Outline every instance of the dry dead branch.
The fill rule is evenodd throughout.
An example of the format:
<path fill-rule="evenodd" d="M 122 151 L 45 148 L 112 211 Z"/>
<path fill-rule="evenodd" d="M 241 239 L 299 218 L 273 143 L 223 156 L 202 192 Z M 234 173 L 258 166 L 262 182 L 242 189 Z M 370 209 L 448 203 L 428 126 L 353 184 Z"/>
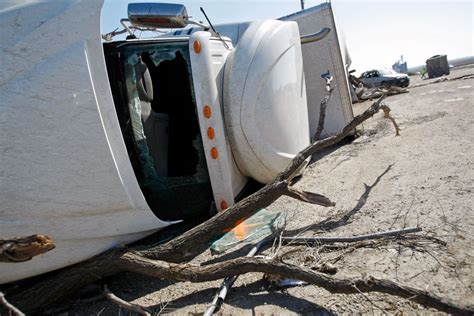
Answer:
<path fill-rule="evenodd" d="M 205 310 L 204 316 L 209 316 L 213 315 L 216 310 L 218 310 L 224 301 L 229 291 L 237 279 L 239 275 L 235 275 L 230 277 L 226 277 L 223 281 L 219 289 L 212 302 L 206 311 Z M 246 257 L 253 257 L 260 249 L 263 244 L 268 240 L 264 239 L 256 244 L 248 253 Z"/>
<path fill-rule="evenodd" d="M 359 85 L 358 91 L 357 95 L 360 100 L 371 100 L 379 97 L 384 94 L 388 96 L 395 95 L 403 93 L 408 93 L 409 91 L 407 89 L 398 87 L 397 86 L 381 87 L 377 87 L 369 88 L 362 85 Z"/>
<path fill-rule="evenodd" d="M 325 97 L 321 100 L 320 105 L 320 111 L 319 115 L 318 126 L 315 134 L 313 138 L 313 141 L 319 140 L 324 127 L 326 112 L 326 108 L 331 96 L 334 89 L 335 88 L 329 88 Z"/>
<path fill-rule="evenodd" d="M 456 303 L 448 299 L 440 297 L 425 291 L 402 285 L 390 280 L 375 278 L 371 276 L 364 278 L 337 278 L 303 267 L 284 263 L 278 260 L 265 260 L 254 258 L 240 258 L 200 267 L 192 266 L 185 264 L 171 264 L 163 261 L 147 259 L 133 253 L 129 252 L 122 255 L 119 260 L 124 269 L 152 277 L 194 282 L 205 282 L 250 272 L 258 272 L 277 275 L 283 278 L 290 278 L 299 280 L 322 287 L 333 293 L 351 294 L 360 292 L 381 292 L 409 299 L 415 302 L 450 313 L 468 315 L 474 313 L 474 307 Z"/>
<path fill-rule="evenodd" d="M 386 118 L 390 119 L 393 124 L 396 131 L 396 136 L 399 136 L 400 134 L 400 129 L 398 125 L 395 120 L 390 114 L 391 109 L 388 106 L 384 105 L 380 108 L 383 110 L 384 114 L 384 118 Z"/>
<path fill-rule="evenodd" d="M 51 250 L 55 248 L 53 241 L 47 236 L 41 235 L 33 235 L 25 237 L 20 237 L 9 239 L 0 239 L 0 262 L 22 262 L 30 260 L 35 256 L 42 254 Z"/>
<path fill-rule="evenodd" d="M 23 313 L 17 308 L 13 305 L 8 302 L 2 292 L 0 292 L 0 307 L 3 306 L 10 315 L 19 316 L 24 316 L 25 314 Z M 1 308 L 0 311 L 1 313 Z"/>
<path fill-rule="evenodd" d="M 108 289 L 107 285 L 104 286 L 104 291 L 103 295 L 113 303 L 126 310 L 137 313 L 141 315 L 150 316 L 151 314 L 146 308 L 137 304 L 134 304 L 126 301 L 120 298 L 115 295 Z"/>
<path fill-rule="evenodd" d="M 314 243 L 339 243 L 356 242 L 364 240 L 376 239 L 388 237 L 396 237 L 407 234 L 414 233 L 422 231 L 422 229 L 418 227 L 414 228 L 407 228 L 398 230 L 382 232 L 357 236 L 345 237 L 305 237 L 301 236 L 291 237 L 282 237 L 284 242 L 290 242 L 294 244 L 301 243 L 307 244 Z"/>

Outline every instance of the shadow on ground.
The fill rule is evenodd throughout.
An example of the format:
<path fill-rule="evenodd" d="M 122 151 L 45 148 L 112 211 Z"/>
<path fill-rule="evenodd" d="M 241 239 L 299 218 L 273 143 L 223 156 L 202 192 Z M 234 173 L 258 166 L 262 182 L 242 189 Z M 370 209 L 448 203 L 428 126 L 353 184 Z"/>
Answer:
<path fill-rule="evenodd" d="M 234 287 L 228 296 L 222 309 L 225 313 L 225 305 L 230 305 L 234 307 L 244 309 L 251 312 L 256 315 L 255 308 L 264 304 L 278 306 L 293 312 L 307 314 L 308 312 L 320 315 L 335 315 L 333 312 L 305 298 L 298 298 L 281 291 L 267 292 L 265 281 L 261 280 L 249 284 L 235 287 Z M 167 302 L 167 306 L 165 311 L 172 312 L 174 310 L 184 308 L 189 305 L 190 300 L 194 304 L 210 304 L 216 292 L 217 288 L 210 288 L 183 296 L 175 300 Z M 200 315 L 204 310 L 197 310 L 195 311 Z M 157 305 L 153 307 L 159 309 L 162 305 Z"/>
<path fill-rule="evenodd" d="M 284 236 L 295 236 L 307 231 L 314 231 L 319 230 L 326 231 L 330 231 L 350 223 L 352 217 L 360 211 L 367 201 L 371 191 L 380 181 L 383 176 L 389 172 L 393 165 L 389 165 L 376 179 L 372 185 L 368 185 L 364 183 L 365 189 L 361 196 L 359 198 L 357 203 L 353 209 L 343 215 L 341 218 L 337 219 L 330 217 L 318 223 L 311 224 L 307 226 L 298 229 L 286 231 Z"/>

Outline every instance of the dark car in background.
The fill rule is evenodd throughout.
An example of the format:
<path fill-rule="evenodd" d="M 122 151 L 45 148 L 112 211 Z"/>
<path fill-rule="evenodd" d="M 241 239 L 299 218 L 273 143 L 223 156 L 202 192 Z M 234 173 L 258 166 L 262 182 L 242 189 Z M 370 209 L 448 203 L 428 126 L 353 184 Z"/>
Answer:
<path fill-rule="evenodd" d="M 376 87 L 383 86 L 387 87 L 389 86 L 408 87 L 410 80 L 407 74 L 398 73 L 393 70 L 389 69 L 379 69 L 377 70 L 372 70 L 364 72 L 361 76 L 360 79 L 366 86 L 371 87 Z"/>

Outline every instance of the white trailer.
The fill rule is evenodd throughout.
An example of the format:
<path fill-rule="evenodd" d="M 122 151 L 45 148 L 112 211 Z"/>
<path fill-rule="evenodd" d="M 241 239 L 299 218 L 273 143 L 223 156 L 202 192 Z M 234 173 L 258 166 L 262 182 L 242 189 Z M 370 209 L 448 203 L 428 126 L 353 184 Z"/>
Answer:
<path fill-rule="evenodd" d="M 328 2 L 279 18 L 283 21 L 296 21 L 301 34 L 307 34 L 326 27 L 331 29 L 330 33 L 326 36 L 324 40 L 303 45 L 302 50 L 308 105 L 309 123 L 311 135 L 314 135 L 318 126 L 320 107 L 320 101 L 326 93 L 326 82 L 321 76 L 328 73 L 333 77 L 332 85 L 334 88 L 331 98 L 327 105 L 326 114 L 323 132 L 321 136 L 326 137 L 334 134 L 338 132 L 354 118 L 353 114 L 348 77 L 348 69 L 351 63 L 347 48 L 343 39 L 339 33 L 331 5 L 332 4 Z"/>

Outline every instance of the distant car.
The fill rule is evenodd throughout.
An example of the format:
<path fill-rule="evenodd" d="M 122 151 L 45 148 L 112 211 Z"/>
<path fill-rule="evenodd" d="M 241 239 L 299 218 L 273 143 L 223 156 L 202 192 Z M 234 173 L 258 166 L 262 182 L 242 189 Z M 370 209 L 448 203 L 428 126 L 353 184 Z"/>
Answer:
<path fill-rule="evenodd" d="M 373 70 L 367 71 L 362 74 L 360 78 L 362 82 L 366 85 L 370 87 L 387 86 L 391 86 L 408 87 L 410 82 L 408 75 L 396 72 L 392 70 L 388 69 L 381 69 L 377 70 Z"/>

